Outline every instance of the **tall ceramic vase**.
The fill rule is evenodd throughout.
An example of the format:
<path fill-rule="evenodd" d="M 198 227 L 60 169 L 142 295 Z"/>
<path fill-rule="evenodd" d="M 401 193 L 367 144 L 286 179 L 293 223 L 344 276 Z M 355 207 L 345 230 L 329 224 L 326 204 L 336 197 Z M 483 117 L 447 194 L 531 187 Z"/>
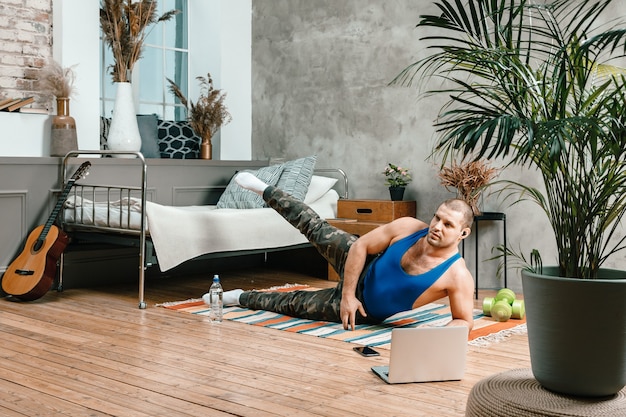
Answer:
<path fill-rule="evenodd" d="M 141 147 L 141 137 L 139 131 L 132 90 L 132 86 L 130 82 L 116 82 L 116 95 L 112 117 L 110 128 L 107 140 L 107 145 L 109 150 L 120 151 L 140 151 Z M 117 155 L 119 158 L 124 156 Z"/>
<path fill-rule="evenodd" d="M 57 98 L 57 115 L 53 117 L 51 129 L 51 144 L 50 152 L 51 156 L 64 156 L 69 151 L 78 149 L 77 138 L 76 123 L 74 118 L 70 116 L 70 99 L 66 97 Z"/>

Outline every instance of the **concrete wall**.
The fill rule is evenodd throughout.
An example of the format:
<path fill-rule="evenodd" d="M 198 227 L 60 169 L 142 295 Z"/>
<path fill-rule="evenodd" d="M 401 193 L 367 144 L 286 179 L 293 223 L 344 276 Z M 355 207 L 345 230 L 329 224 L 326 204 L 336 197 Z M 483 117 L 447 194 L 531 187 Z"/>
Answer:
<path fill-rule="evenodd" d="M 315 153 L 320 156 L 320 164 L 339 165 L 347 169 L 352 185 L 360 198 L 388 198 L 382 170 L 388 162 L 410 167 L 414 173 L 415 181 L 408 189 L 407 198 L 417 198 L 419 192 L 418 213 L 432 213 L 441 194 L 441 190 L 428 184 L 436 172 L 431 162 L 424 162 L 430 151 L 432 124 L 437 109 L 432 104 L 417 101 L 415 89 L 387 85 L 418 53 L 414 27 L 420 13 L 426 11 L 427 2 L 413 1 L 345 0 L 261 0 L 253 2 L 253 21 L 252 25 L 253 87 L 253 158 L 286 157 Z"/>
<path fill-rule="evenodd" d="M 339 166 L 346 170 L 351 182 L 351 197 L 389 199 L 382 171 L 389 161 L 412 169 L 414 181 L 408 187 L 405 198 L 417 200 L 418 217 L 428 221 L 440 202 L 455 195 L 438 184 L 436 161 L 427 160 L 434 142 L 433 122 L 442 103 L 435 99 L 419 100 L 416 88 L 389 85 L 396 75 L 425 52 L 418 39 L 415 27 L 420 14 L 433 11 L 431 2 L 411 0 L 256 0 L 251 3 L 253 8 L 252 33 L 252 158 L 293 157 L 316 153 L 319 158 L 318 166 Z M 481 262 L 494 256 L 491 251 L 492 246 L 502 243 L 502 224 L 498 222 L 481 222 L 479 238 L 479 275 L 481 287 L 499 287 L 504 283 L 496 279 L 497 261 Z M 539 215 L 528 218 L 529 207 L 506 208 L 486 197 L 483 204 L 486 210 L 506 212 L 509 240 L 514 245 L 532 229 L 545 230 L 547 225 Z M 466 261 L 472 272 L 476 266 L 473 235 L 465 244 Z M 513 270 L 508 270 L 512 288 L 521 289 L 520 281 Z M 515 170 L 505 175 L 528 175 L 524 171 Z M 549 243 L 548 249 L 542 250 L 550 257 Z"/>

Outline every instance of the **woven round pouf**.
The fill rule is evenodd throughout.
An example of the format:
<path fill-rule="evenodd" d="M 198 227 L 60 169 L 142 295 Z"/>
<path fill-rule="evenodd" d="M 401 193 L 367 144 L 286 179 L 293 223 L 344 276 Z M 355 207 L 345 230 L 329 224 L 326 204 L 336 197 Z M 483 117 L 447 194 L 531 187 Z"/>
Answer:
<path fill-rule="evenodd" d="M 545 416 L 626 416 L 626 392 L 625 388 L 614 396 L 599 398 L 593 398 L 571 397 L 554 393 L 542 387 L 534 378 L 530 369 L 516 369 L 491 376 L 479 381 L 472 389 L 469 395 L 466 408 L 466 417 L 512 417 Z"/>

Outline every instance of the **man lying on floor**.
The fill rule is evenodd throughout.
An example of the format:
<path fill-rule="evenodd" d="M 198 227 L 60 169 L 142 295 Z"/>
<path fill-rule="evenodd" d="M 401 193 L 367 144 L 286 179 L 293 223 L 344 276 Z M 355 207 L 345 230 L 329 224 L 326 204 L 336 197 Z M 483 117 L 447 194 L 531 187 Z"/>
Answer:
<path fill-rule="evenodd" d="M 417 308 L 445 297 L 449 297 L 452 319 L 447 325 L 473 327 L 473 305 L 474 281 L 458 251 L 458 244 L 470 234 L 473 215 L 471 207 L 462 200 L 455 199 L 447 200 L 440 205 L 429 225 L 421 220 L 409 217 L 401 218 L 381 226 L 358 238 L 329 224 L 318 216 L 310 207 L 274 186 L 269 186 L 251 173 L 242 172 L 234 179 L 240 186 L 261 195 L 266 202 L 302 233 L 339 274 L 340 280 L 336 287 L 314 291 L 268 292 L 233 290 L 224 292 L 223 305 L 238 305 L 252 309 L 271 311 L 299 318 L 342 323 L 346 330 L 360 323 L 379 323 L 397 313 Z M 202 298 L 209 305 L 209 297 L 206 293 Z"/>

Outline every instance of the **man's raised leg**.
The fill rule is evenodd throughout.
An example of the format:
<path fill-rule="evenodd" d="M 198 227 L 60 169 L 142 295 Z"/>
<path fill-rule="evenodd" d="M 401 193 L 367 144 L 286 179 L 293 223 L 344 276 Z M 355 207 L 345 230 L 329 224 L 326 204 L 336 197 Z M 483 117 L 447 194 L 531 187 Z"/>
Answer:
<path fill-rule="evenodd" d="M 343 268 L 350 246 L 356 241 L 357 237 L 333 226 L 320 217 L 316 212 L 303 202 L 295 199 L 289 194 L 273 186 L 269 186 L 252 174 L 247 172 L 242 172 L 235 177 L 235 181 L 241 186 L 263 196 L 268 205 L 275 210 L 302 233 L 318 251 L 336 270 L 342 276 Z"/>

